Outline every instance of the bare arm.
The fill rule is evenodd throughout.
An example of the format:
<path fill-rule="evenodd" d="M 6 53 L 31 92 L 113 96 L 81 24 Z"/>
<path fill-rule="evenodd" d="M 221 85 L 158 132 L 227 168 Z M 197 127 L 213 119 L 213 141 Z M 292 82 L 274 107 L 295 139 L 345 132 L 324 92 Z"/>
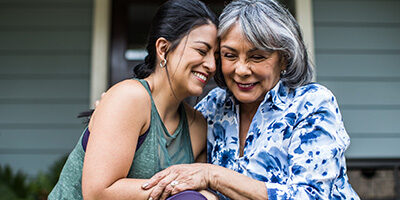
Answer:
<path fill-rule="evenodd" d="M 97 107 L 90 121 L 89 128 L 91 133 L 85 155 L 82 178 L 82 194 L 85 199 L 148 199 L 149 191 L 142 190 L 140 186 L 147 180 L 134 179 L 126 178 L 130 168 L 135 152 L 138 136 L 147 129 L 150 112 L 150 101 L 145 89 L 138 82 L 133 80 L 129 80 L 118 84 L 109 90 Z M 143 112 L 143 108 L 149 108 L 149 112 Z M 142 113 L 138 116 L 136 113 Z"/>
<path fill-rule="evenodd" d="M 232 199 L 268 199 L 265 183 L 248 177 L 229 169 L 210 164 L 197 163 L 195 164 L 188 164 L 172 166 L 158 173 L 150 179 L 148 186 L 144 188 L 152 188 L 153 190 L 150 196 L 154 199 L 161 197 L 161 199 L 165 199 L 165 193 L 177 194 L 178 193 L 189 189 L 196 190 L 203 190 L 210 188 L 223 194 Z M 169 185 L 164 187 L 165 184 L 159 184 L 165 182 L 165 180 L 171 180 L 171 176 L 173 180 L 178 181 L 179 184 L 173 187 Z"/>
<path fill-rule="evenodd" d="M 264 182 L 253 179 L 232 170 L 222 167 L 216 165 L 208 164 L 209 170 L 208 168 L 209 174 L 209 184 L 210 188 L 219 192 L 232 199 L 245 199 L 256 200 L 260 199 L 264 200 L 268 199 L 267 190 Z"/>

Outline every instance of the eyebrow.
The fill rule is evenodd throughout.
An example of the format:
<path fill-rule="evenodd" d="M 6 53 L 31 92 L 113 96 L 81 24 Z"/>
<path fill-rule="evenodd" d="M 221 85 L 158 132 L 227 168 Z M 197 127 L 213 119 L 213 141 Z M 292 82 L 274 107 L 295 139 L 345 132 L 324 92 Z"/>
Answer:
<path fill-rule="evenodd" d="M 237 50 L 231 47 L 224 45 L 223 46 L 222 44 L 221 49 L 224 48 L 226 48 L 232 51 L 237 52 Z"/>
<path fill-rule="evenodd" d="M 224 45 L 220 47 L 222 48 L 226 48 L 232 51 L 237 52 L 237 50 L 231 47 Z M 250 49 L 248 52 L 249 53 L 259 50 L 259 49 L 255 47 L 255 48 Z"/>
<path fill-rule="evenodd" d="M 260 50 L 261 49 L 254 47 L 256 48 L 253 48 L 248 51 L 249 53 L 252 52 Z"/>
<path fill-rule="evenodd" d="M 195 43 L 200 43 L 206 45 L 208 49 L 211 49 L 211 45 L 206 42 L 202 41 L 195 41 Z"/>

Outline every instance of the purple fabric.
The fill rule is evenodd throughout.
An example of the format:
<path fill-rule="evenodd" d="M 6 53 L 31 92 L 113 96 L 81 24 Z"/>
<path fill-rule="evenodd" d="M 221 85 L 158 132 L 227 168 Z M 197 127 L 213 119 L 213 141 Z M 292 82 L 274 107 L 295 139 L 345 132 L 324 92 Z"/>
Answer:
<path fill-rule="evenodd" d="M 200 193 L 196 191 L 188 190 L 187 190 L 172 196 L 166 199 L 169 200 L 207 200 L 207 198 L 205 197 Z"/>
<path fill-rule="evenodd" d="M 86 150 L 86 149 L 88 141 L 90 134 L 89 130 L 87 129 L 89 128 L 87 128 L 84 133 L 84 134 L 82 138 L 82 146 L 84 150 L 85 152 Z M 139 136 L 137 145 L 136 150 L 137 151 L 140 147 L 144 141 L 150 129 L 150 126 L 149 128 L 144 134 Z"/>

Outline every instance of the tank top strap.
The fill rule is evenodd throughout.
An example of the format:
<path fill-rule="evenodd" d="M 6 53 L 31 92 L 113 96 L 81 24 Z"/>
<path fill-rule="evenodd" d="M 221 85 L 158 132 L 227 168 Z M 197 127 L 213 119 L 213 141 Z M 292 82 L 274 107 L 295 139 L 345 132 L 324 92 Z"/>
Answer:
<path fill-rule="evenodd" d="M 147 81 L 143 79 L 132 78 L 135 80 L 139 81 L 141 83 L 148 93 L 150 97 L 152 105 L 152 107 L 155 105 L 154 102 L 151 92 L 150 87 Z"/>

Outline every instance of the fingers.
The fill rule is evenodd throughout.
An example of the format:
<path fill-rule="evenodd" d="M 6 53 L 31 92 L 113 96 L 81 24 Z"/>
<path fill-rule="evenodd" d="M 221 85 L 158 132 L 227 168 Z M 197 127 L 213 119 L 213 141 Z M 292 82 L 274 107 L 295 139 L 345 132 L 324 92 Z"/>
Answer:
<path fill-rule="evenodd" d="M 166 186 L 160 197 L 160 200 L 163 200 L 170 196 L 172 191 L 173 190 L 175 185 L 171 184 L 175 181 L 172 181 L 171 183 Z"/>
<path fill-rule="evenodd" d="M 187 190 L 189 190 L 193 188 L 191 187 L 186 183 L 182 182 L 178 182 L 180 183 L 174 187 L 173 186 L 173 190 L 170 193 L 170 195 L 174 195 L 184 191 Z"/>
<path fill-rule="evenodd" d="M 173 173 L 166 176 L 161 180 L 159 182 L 153 189 L 150 195 L 151 198 L 154 199 L 165 199 L 170 195 L 172 190 L 180 183 L 173 180 L 175 180 L 178 174 Z M 170 183 L 173 182 L 173 184 Z"/>
<path fill-rule="evenodd" d="M 161 179 L 162 179 L 169 174 L 166 170 L 162 171 L 161 171 L 152 176 L 149 181 L 142 185 L 142 189 L 145 189 L 146 190 L 151 188 L 158 184 Z"/>

